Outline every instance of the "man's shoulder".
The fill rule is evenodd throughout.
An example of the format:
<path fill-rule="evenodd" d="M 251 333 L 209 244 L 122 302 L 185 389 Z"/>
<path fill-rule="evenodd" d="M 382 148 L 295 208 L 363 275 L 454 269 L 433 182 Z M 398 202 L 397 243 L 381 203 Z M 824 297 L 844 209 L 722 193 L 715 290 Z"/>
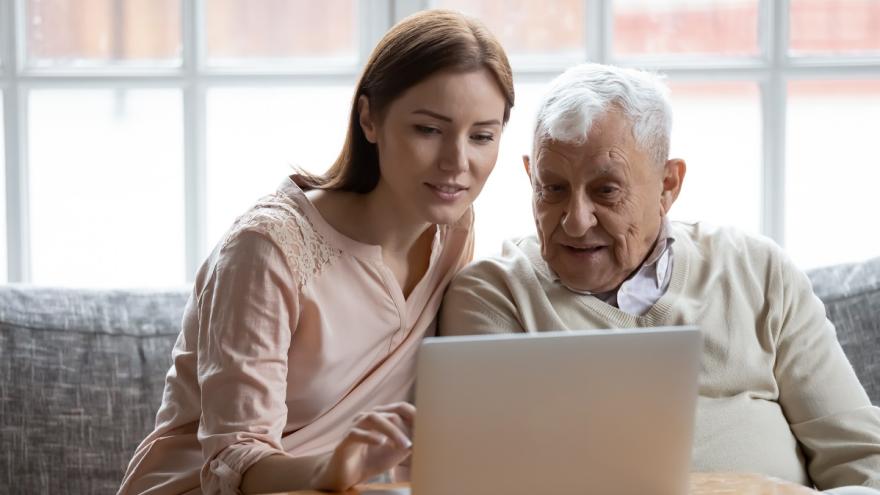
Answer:
<path fill-rule="evenodd" d="M 440 335 L 457 335 L 465 333 L 525 332 L 526 322 L 534 319 L 534 312 L 540 310 L 547 313 L 549 304 L 545 290 L 547 277 L 542 272 L 543 261 L 538 239 L 534 236 L 514 238 L 504 241 L 500 254 L 477 259 L 462 269 L 452 281 L 445 293 L 438 326 Z"/>
<path fill-rule="evenodd" d="M 770 266 L 777 266 L 788 259 L 781 247 L 773 240 L 768 237 L 731 226 L 718 225 L 707 222 L 689 222 L 673 221 L 672 226 L 672 234 L 676 241 L 673 250 L 679 252 L 683 251 L 692 256 L 692 260 L 704 262 L 714 265 L 719 264 L 756 271 L 763 271 Z"/>
<path fill-rule="evenodd" d="M 535 235 L 510 238 L 503 242 L 500 254 L 476 259 L 464 267 L 455 277 L 452 284 L 469 283 L 476 283 L 497 285 L 502 284 L 507 285 L 528 279 L 534 279 L 541 266 L 540 243 Z"/>
<path fill-rule="evenodd" d="M 751 232 L 732 226 L 715 224 L 708 222 L 697 222 L 671 221 L 672 234 L 677 242 L 681 241 L 693 245 L 702 251 L 714 251 L 731 250 L 740 251 L 745 250 L 769 253 L 779 251 L 779 246 L 773 240 L 763 235 Z"/>

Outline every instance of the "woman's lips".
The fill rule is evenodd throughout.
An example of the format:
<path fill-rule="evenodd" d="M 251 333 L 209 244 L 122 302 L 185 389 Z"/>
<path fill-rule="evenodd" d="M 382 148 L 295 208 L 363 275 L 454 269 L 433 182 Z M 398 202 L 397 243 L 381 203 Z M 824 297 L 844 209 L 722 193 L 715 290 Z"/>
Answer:
<path fill-rule="evenodd" d="M 424 183 L 437 197 L 444 201 L 453 202 L 463 195 L 467 188 L 459 185 Z"/>

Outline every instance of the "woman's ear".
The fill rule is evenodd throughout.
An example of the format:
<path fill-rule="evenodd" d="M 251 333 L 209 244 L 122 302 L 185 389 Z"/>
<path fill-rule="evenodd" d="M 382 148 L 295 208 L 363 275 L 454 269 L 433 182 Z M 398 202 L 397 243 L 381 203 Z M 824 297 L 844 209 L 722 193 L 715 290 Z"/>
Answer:
<path fill-rule="evenodd" d="M 358 98 L 357 104 L 359 119 L 359 123 L 366 138 L 369 142 L 374 144 L 377 142 L 376 133 L 376 128 L 370 110 L 369 100 L 366 95 L 360 95 Z"/>

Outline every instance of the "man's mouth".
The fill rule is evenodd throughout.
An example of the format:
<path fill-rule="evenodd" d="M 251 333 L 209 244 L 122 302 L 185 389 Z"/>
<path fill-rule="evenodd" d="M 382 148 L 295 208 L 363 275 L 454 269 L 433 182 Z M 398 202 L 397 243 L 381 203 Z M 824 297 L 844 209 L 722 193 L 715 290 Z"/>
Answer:
<path fill-rule="evenodd" d="M 566 244 L 561 244 L 565 249 L 571 253 L 577 255 L 591 255 L 596 254 L 600 252 L 604 249 L 608 247 L 607 245 L 588 245 Z"/>

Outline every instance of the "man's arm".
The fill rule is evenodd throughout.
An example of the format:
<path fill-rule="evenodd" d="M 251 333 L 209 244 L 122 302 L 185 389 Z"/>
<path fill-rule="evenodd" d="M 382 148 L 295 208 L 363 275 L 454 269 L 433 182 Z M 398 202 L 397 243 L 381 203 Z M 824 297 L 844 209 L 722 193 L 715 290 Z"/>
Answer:
<path fill-rule="evenodd" d="M 838 341 L 834 327 L 826 317 L 823 303 L 813 293 L 807 277 L 788 260 L 783 258 L 780 278 L 783 284 L 781 301 L 782 311 L 777 347 L 775 373 L 779 389 L 779 399 L 790 425 L 806 456 L 809 475 L 820 490 L 847 485 L 865 485 L 880 489 L 880 409 L 872 406 Z"/>
<path fill-rule="evenodd" d="M 461 271 L 452 281 L 445 294 L 439 315 L 438 336 L 525 332 L 518 310 L 502 277 L 497 275 L 497 268 L 484 261 L 472 264 Z"/>

